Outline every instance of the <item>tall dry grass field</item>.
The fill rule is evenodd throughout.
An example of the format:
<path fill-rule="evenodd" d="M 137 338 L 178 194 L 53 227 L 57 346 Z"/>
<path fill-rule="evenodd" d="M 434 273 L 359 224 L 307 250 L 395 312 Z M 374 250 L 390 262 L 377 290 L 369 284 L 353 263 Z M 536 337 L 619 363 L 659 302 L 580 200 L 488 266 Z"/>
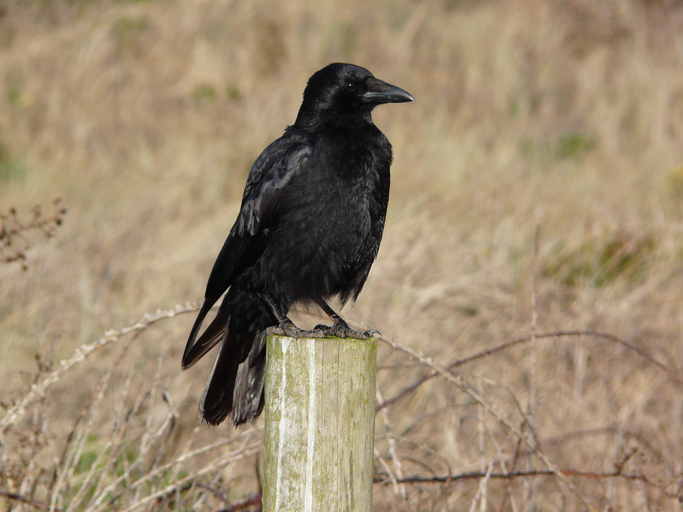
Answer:
<path fill-rule="evenodd" d="M 294 118 L 307 76 L 330 61 L 353 61 L 415 94 L 416 104 L 376 110 L 375 120 L 393 142 L 392 196 L 382 249 L 360 301 L 344 310 L 353 324 L 381 329 L 387 342 L 381 348 L 376 431 L 376 511 L 680 510 L 683 472 L 683 5 L 668 0 L 555 0 L 282 2 L 210 0 L 0 0 L 0 401 L 0 510 L 255 510 L 261 423 L 240 430 L 202 425 L 196 408 L 211 361 L 182 374 L 179 359 L 192 318 L 192 302 L 200 298 L 210 267 L 237 212 L 249 164 Z"/>

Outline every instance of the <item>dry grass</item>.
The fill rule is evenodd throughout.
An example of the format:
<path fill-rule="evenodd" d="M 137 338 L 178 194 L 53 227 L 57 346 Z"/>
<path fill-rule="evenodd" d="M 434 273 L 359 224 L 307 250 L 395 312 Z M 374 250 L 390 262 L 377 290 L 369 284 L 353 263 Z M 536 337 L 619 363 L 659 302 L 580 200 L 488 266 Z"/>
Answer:
<path fill-rule="evenodd" d="M 142 314 L 200 297 L 212 261 L 237 210 L 245 176 L 251 161 L 294 117 L 307 75 L 326 63 L 339 60 L 361 64 L 416 94 L 415 105 L 379 109 L 375 117 L 396 148 L 390 212 L 381 252 L 361 300 L 345 312 L 354 323 L 380 328 L 388 339 L 414 353 L 387 347 L 381 352 L 380 395 L 386 400 L 426 373 L 438 375 L 377 415 L 377 474 L 395 483 L 376 486 L 376 510 L 678 510 L 683 476 L 683 403 L 682 399 L 683 308 L 683 7 L 669 0 L 615 0 L 411 1 L 287 3 L 159 0 L 0 0 L 0 212 L 26 212 L 59 196 L 70 210 L 51 240 L 35 237 L 26 252 L 27 273 L 16 260 L 0 264 L 0 374 L 4 412 L 0 461 L 0 491 L 18 494 L 54 510 L 217 510 L 257 492 L 254 468 L 259 426 L 243 431 L 200 425 L 196 408 L 208 365 L 181 374 L 179 362 L 191 315 Z M 590 330 L 611 333 L 635 348 L 592 336 L 540 338 L 539 334 L 561 330 Z M 529 334 L 532 340 L 446 370 L 449 363 Z M 399 483 L 401 477 L 468 474 L 472 478 L 443 483 Z M 62 370 L 59 361 L 94 343 L 89 356 Z M 0 510 L 29 510 L 32 506 L 7 498 Z M 44 379 L 53 379 L 41 394 L 29 389 Z M 103 335 L 110 328 L 127 325 L 133 330 Z M 508 472 L 528 472 L 516 478 L 498 479 Z M 548 470 L 552 476 L 530 476 L 529 472 Z"/>

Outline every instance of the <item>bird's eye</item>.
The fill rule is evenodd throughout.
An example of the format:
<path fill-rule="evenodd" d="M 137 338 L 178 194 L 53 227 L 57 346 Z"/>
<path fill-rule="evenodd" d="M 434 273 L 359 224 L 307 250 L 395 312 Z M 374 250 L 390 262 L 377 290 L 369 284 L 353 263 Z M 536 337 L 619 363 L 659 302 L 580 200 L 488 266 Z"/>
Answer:
<path fill-rule="evenodd" d="M 349 88 L 353 87 L 354 84 L 350 81 L 347 81 L 345 84 L 346 87 Z"/>

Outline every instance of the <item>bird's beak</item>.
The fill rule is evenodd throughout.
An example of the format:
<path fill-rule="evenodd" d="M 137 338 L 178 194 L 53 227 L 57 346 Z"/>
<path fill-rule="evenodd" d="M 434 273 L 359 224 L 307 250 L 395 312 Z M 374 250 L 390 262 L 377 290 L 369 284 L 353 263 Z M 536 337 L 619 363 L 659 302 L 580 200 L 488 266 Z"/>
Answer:
<path fill-rule="evenodd" d="M 367 91 L 362 94 L 362 100 L 367 103 L 373 103 L 377 104 L 386 103 L 391 103 L 410 102 L 414 101 L 414 97 L 406 91 L 398 87 L 378 79 L 371 77 L 366 82 Z"/>

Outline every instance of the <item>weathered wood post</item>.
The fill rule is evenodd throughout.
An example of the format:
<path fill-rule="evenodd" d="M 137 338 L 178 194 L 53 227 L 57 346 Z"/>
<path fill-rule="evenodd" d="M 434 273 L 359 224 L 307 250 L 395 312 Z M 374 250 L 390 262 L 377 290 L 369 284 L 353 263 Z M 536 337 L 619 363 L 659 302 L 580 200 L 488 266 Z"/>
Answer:
<path fill-rule="evenodd" d="M 371 512 L 372 506 L 373 452 L 375 405 L 376 339 L 365 340 L 330 338 L 295 338 L 271 334 L 267 340 L 267 363 L 265 389 L 265 446 L 263 476 L 263 512 Z"/>

